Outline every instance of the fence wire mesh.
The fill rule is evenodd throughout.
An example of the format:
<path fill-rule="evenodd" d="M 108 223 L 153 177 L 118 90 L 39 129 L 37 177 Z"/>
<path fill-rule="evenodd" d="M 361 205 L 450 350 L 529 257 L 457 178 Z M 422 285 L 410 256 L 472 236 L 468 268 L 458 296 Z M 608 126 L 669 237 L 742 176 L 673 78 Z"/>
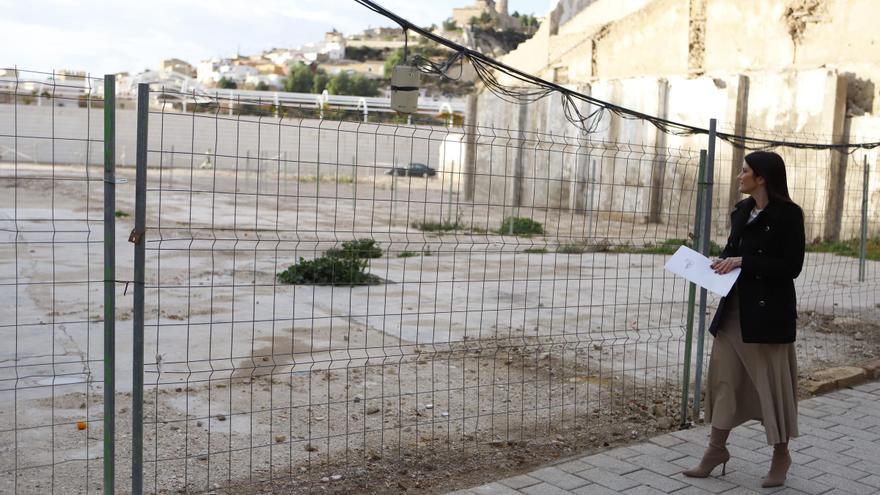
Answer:
<path fill-rule="evenodd" d="M 102 488 L 104 346 L 102 341 L 104 316 L 103 187 L 103 80 L 80 76 L 9 71 L 0 81 L 0 298 L 7 307 L 0 314 L 0 431 L 0 491 L 7 493 L 74 493 L 99 492 Z M 56 126 L 61 114 L 76 114 L 80 126 Z"/>
<path fill-rule="evenodd" d="M 435 469 L 446 474 L 496 462 L 515 466 L 517 459 L 575 447 L 598 446 L 678 426 L 688 286 L 662 269 L 665 257 L 693 236 L 698 183 L 699 155 L 689 150 L 651 147 L 511 129 L 430 127 L 216 113 L 182 113 L 158 107 L 150 111 L 147 195 L 145 488 L 153 490 L 262 487 L 301 489 L 339 480 L 396 480 L 404 487 L 416 486 Z M 803 370 L 869 356 L 864 336 L 839 330 L 863 328 L 860 309 L 875 315 L 876 288 L 856 281 L 857 259 L 816 252 L 798 282 L 807 319 L 799 346 Z M 828 189 L 804 179 L 827 170 L 826 153 L 798 152 L 791 185 L 802 203 Z M 716 193 L 713 241 L 724 243 L 729 197 Z M 825 224 L 806 204 L 811 235 L 817 236 Z M 729 171 L 716 173 L 714 188 L 729 188 Z M 241 102 L 217 101 L 208 108 L 242 107 Z M 432 168 L 437 176 L 416 176 L 425 170 L 415 163 Z M 842 218 L 858 216 L 850 201 Z M 855 177 L 846 190 L 861 187 Z"/>
<path fill-rule="evenodd" d="M 576 134 L 542 133 L 515 128 L 440 125 L 446 118 L 417 120 L 418 124 L 358 122 L 360 115 L 158 90 L 150 93 L 143 189 L 146 201 L 136 205 L 134 184 L 120 184 L 117 202 L 119 260 L 119 342 L 117 487 L 129 490 L 130 397 L 143 397 L 143 464 L 134 466 L 147 492 L 246 492 L 327 490 L 392 492 L 448 486 L 470 473 L 507 472 L 544 459 L 630 441 L 695 419 L 681 416 L 682 384 L 685 380 L 688 285 L 662 269 L 663 261 L 681 244 L 693 245 L 700 184 L 698 148 L 638 145 Z M 0 316 L 2 336 L 2 395 L 2 490 L 19 493 L 94 492 L 101 490 L 102 347 L 103 221 L 101 114 L 95 99 L 67 95 L 58 76 L 51 85 L 22 84 L 19 72 L 13 80 L 3 80 L 0 161 L 2 243 L 0 291 L 16 307 Z M 876 152 L 836 156 L 831 152 L 780 150 L 788 164 L 791 193 L 807 214 L 808 255 L 798 287 L 800 316 L 797 349 L 804 381 L 814 369 L 876 357 L 878 347 L 877 222 L 865 221 L 863 202 L 874 219 L 880 202 Z M 139 207 L 146 213 L 145 249 L 144 370 L 133 370 L 127 326 L 134 319 L 127 232 Z M 741 155 L 721 144 L 714 162 L 711 241 L 723 245 Z M 134 179 L 136 115 L 120 102 L 118 174 Z M 862 227 L 868 227 L 865 254 L 860 256 Z M 709 317 L 717 300 L 709 296 Z"/>

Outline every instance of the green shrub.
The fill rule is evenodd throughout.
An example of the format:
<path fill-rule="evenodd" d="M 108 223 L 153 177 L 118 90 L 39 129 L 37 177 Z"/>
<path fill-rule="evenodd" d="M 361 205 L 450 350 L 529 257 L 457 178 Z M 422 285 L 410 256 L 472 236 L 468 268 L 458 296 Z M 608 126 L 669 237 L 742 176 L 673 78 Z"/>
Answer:
<path fill-rule="evenodd" d="M 359 258 L 377 258 L 381 257 L 383 253 L 374 240 L 365 238 L 356 240 L 343 242 L 340 248 L 333 248 L 329 249 L 325 252 L 325 256 L 332 257 Z"/>
<path fill-rule="evenodd" d="M 548 251 L 545 247 L 542 247 L 538 248 L 528 248 L 524 250 L 523 249 L 523 253 L 532 254 L 544 254 L 548 252 Z"/>
<path fill-rule="evenodd" d="M 128 217 L 131 215 L 130 214 L 124 211 L 120 210 L 116 210 L 115 213 L 115 217 L 117 218 L 121 218 Z"/>
<path fill-rule="evenodd" d="M 450 222 L 447 221 L 443 222 L 414 222 L 410 225 L 416 229 L 427 232 L 464 230 L 466 228 L 457 221 L 455 222 Z"/>
<path fill-rule="evenodd" d="M 806 252 L 826 252 L 848 257 L 858 258 L 860 253 L 860 239 L 851 239 L 843 241 L 816 241 L 806 244 Z M 866 246 L 866 259 L 871 260 L 880 260 L 880 238 L 867 239 Z"/>
<path fill-rule="evenodd" d="M 285 284 L 341 285 L 373 285 L 381 283 L 381 279 L 375 275 L 365 272 L 368 261 L 359 258 L 330 256 L 326 255 L 312 260 L 307 260 L 301 257 L 297 263 L 277 274 L 278 281 Z"/>
<path fill-rule="evenodd" d="M 509 217 L 504 219 L 499 230 L 499 234 L 528 235 L 539 235 L 544 233 L 542 224 L 527 217 Z"/>

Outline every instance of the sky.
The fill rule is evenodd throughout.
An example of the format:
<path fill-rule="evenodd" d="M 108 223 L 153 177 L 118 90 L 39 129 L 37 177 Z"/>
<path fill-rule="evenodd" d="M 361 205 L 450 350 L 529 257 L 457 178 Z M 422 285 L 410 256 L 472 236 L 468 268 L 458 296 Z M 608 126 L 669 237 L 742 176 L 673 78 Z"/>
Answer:
<path fill-rule="evenodd" d="M 272 47 L 292 47 L 322 39 L 325 32 L 334 28 L 346 34 L 359 32 L 369 27 L 394 25 L 387 20 L 351 0 L 26 0 L 0 0 L 0 67 L 17 67 L 24 70 L 47 71 L 64 69 L 84 70 L 94 75 L 123 72 L 136 73 L 148 68 L 156 68 L 161 60 L 174 57 L 193 63 L 212 57 L 255 54 Z M 450 17 L 452 8 L 471 4 L 474 0 L 378 0 L 379 4 L 417 24 L 428 26 Z M 555 0 L 509 0 L 509 10 L 541 16 L 546 14 Z"/>

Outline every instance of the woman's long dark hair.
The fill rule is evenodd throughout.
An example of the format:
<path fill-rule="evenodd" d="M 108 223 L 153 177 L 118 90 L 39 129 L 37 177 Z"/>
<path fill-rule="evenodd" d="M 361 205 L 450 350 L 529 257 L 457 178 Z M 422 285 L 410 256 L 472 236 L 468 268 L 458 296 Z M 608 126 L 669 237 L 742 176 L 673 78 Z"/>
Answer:
<path fill-rule="evenodd" d="M 780 155 L 774 152 L 764 151 L 755 151 L 745 156 L 745 161 L 753 171 L 754 175 L 764 178 L 769 200 L 794 204 L 789 194 L 787 183 L 786 171 L 784 162 Z"/>

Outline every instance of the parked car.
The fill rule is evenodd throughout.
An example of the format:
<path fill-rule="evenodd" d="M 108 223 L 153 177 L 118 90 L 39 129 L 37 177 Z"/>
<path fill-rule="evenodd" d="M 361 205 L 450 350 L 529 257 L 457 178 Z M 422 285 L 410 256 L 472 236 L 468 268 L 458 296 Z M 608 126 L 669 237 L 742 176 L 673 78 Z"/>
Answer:
<path fill-rule="evenodd" d="M 410 163 L 407 167 L 397 166 L 393 167 L 386 172 L 386 175 L 408 176 L 415 177 L 432 177 L 436 175 L 437 171 L 433 168 L 421 163 Z"/>

